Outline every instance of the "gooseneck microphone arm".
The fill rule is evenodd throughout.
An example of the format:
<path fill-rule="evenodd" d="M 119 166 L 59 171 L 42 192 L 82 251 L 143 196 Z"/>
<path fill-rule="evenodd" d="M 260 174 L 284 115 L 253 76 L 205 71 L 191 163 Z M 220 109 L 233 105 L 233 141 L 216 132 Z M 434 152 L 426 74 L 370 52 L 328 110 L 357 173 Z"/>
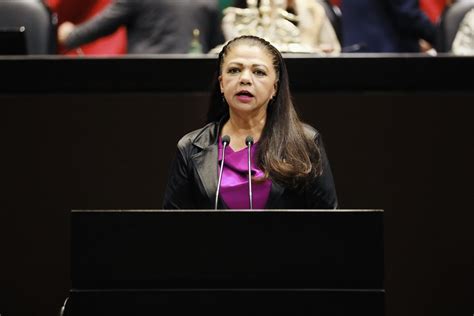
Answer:
<path fill-rule="evenodd" d="M 247 136 L 245 142 L 247 146 L 248 150 L 248 168 L 249 196 L 249 204 L 251 211 L 253 208 L 253 196 L 252 191 L 251 164 L 251 146 L 253 145 L 254 141 L 252 136 Z"/>
<path fill-rule="evenodd" d="M 225 157 L 225 153 L 226 145 L 227 147 L 230 143 L 230 138 L 228 135 L 224 135 L 222 138 L 221 143 L 222 141 L 222 158 L 220 166 L 220 170 L 218 179 L 218 183 L 216 192 L 215 201 L 215 210 L 217 210 L 219 197 L 219 193 L 221 184 L 223 171 Z"/>

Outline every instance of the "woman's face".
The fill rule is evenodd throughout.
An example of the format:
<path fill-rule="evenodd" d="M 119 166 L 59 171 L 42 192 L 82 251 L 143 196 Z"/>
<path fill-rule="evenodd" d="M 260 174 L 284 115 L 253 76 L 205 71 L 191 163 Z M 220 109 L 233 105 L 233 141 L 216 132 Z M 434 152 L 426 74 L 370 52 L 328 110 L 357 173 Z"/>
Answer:
<path fill-rule="evenodd" d="M 265 113 L 270 99 L 276 95 L 276 72 L 273 65 L 271 55 L 261 47 L 247 44 L 238 44 L 231 48 L 224 59 L 221 74 L 219 78 L 221 90 L 229 106 L 230 113 L 237 113 L 240 115 L 255 115 L 259 113 Z"/>

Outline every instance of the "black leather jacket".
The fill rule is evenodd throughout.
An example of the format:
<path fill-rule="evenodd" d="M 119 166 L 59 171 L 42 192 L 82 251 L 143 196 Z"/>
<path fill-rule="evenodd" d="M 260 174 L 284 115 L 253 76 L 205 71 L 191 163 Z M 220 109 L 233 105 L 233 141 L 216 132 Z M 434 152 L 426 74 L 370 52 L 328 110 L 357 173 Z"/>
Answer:
<path fill-rule="evenodd" d="M 177 155 L 171 169 L 165 193 L 163 207 L 165 209 L 214 209 L 215 197 L 218 179 L 218 147 L 219 123 L 210 123 L 202 128 L 189 133 L 183 137 L 178 143 Z M 306 125 L 305 128 L 307 133 L 312 136 L 317 143 L 321 151 L 323 171 L 322 175 L 314 179 L 311 184 L 300 190 L 289 189 L 273 181 L 270 194 L 265 209 L 337 209 L 337 198 L 333 178 L 320 135 L 315 129 Z M 226 209 L 225 205 L 220 199 L 218 209 Z"/>

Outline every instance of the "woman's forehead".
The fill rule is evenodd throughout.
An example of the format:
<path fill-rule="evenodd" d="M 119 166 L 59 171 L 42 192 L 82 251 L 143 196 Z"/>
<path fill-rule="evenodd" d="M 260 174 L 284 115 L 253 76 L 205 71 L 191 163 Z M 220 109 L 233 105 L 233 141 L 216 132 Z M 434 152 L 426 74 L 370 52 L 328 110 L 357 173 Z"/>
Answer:
<path fill-rule="evenodd" d="M 273 64 L 272 55 L 264 48 L 257 45 L 252 45 L 241 43 L 243 44 L 238 44 L 231 48 L 228 53 L 224 57 L 224 63 L 226 64 L 234 62 L 242 64 L 263 64 L 270 68 Z"/>

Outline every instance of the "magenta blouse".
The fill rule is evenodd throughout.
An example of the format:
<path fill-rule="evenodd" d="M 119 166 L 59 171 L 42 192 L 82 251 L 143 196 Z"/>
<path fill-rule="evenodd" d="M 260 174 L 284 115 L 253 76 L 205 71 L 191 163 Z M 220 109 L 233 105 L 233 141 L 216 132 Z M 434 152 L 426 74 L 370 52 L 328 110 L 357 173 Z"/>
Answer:
<path fill-rule="evenodd" d="M 225 160 L 221 183 L 220 194 L 221 198 L 229 209 L 250 209 L 249 203 L 248 170 L 248 151 L 247 147 L 235 152 L 229 145 L 225 150 Z M 264 181 L 252 181 L 253 209 L 264 209 L 269 197 L 272 182 L 268 179 Z M 264 177 L 264 172 L 257 167 L 256 161 L 258 148 L 259 145 L 257 141 L 251 148 L 251 176 L 259 178 Z M 218 149 L 218 172 L 220 172 L 220 166 L 222 158 L 222 148 L 221 139 L 219 136 Z"/>

